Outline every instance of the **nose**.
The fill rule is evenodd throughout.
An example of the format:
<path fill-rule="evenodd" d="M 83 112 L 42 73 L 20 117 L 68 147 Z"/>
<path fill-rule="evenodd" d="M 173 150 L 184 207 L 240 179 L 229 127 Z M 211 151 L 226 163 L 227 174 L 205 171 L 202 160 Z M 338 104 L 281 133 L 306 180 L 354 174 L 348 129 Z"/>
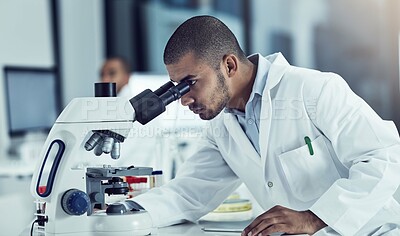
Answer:
<path fill-rule="evenodd" d="M 181 103 L 183 106 L 187 106 L 193 103 L 194 101 L 194 99 L 189 95 L 190 93 L 190 92 L 181 97 Z"/>

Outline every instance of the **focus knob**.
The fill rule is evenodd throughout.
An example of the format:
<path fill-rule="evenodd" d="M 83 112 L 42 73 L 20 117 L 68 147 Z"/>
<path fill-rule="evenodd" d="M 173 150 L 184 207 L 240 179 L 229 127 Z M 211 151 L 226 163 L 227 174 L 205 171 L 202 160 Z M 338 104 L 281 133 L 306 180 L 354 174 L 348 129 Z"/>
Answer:
<path fill-rule="evenodd" d="M 86 213 L 89 208 L 90 204 L 90 200 L 87 194 L 84 192 L 80 190 L 76 189 L 71 189 L 67 191 L 66 191 L 62 197 L 61 204 L 63 209 L 67 214 L 72 215 L 81 215 L 85 213 Z"/>

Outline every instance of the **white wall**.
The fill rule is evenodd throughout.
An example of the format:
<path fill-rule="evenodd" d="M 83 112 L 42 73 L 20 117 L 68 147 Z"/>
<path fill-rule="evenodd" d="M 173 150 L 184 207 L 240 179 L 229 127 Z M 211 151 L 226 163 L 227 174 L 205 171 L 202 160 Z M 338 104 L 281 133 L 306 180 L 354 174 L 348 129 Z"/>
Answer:
<path fill-rule="evenodd" d="M 4 157 L 10 142 L 7 131 L 7 112 L 5 103 L 3 65 L 17 66 L 50 67 L 54 66 L 51 19 L 49 0 L 0 0 L 0 7 L 0 130 L 0 158 Z M 93 96 L 93 83 L 99 79 L 98 71 L 104 58 L 103 41 L 103 6 L 102 1 L 92 0 L 62 0 L 58 2 L 60 11 L 59 16 L 62 77 L 62 103 L 65 107 L 72 98 L 84 96 Z"/>
<path fill-rule="evenodd" d="M 317 0 L 302 1 L 280 0 L 253 0 L 251 3 L 252 18 L 251 39 L 253 53 L 258 52 L 264 55 L 275 53 L 271 47 L 271 35 L 277 32 L 284 33 L 292 37 L 292 49 L 293 59 L 292 64 L 305 67 L 314 68 L 315 64 L 313 56 L 313 31 L 316 24 L 322 22 L 326 13 L 326 5 L 325 1 Z"/>
<path fill-rule="evenodd" d="M 52 39 L 48 0 L 38 0 L 34 1 L 28 0 L 1 0 L 0 3 L 0 90 L 0 158 L 3 158 L 9 142 L 7 131 L 7 116 L 5 103 L 4 84 L 4 79 L 3 66 L 17 66 L 50 67 L 54 65 Z"/>
<path fill-rule="evenodd" d="M 94 95 L 94 88 L 93 84 L 99 80 L 99 69 L 104 59 L 104 47 L 103 20 L 102 16 L 103 10 L 103 1 L 93 0 L 61 0 L 59 3 L 61 11 L 60 30 L 61 28 L 61 53 L 63 97 L 63 104 L 66 105 L 75 97 L 90 96 Z"/>

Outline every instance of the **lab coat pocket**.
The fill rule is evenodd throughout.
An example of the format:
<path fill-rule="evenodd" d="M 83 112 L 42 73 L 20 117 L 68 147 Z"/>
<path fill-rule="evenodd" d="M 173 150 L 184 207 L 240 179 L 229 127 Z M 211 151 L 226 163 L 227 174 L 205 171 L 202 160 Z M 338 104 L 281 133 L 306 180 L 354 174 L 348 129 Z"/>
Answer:
<path fill-rule="evenodd" d="M 321 196 L 340 176 L 333 161 L 327 146 L 324 135 L 321 135 L 311 142 L 314 153 L 311 156 L 309 148 L 307 145 L 301 147 L 284 153 L 278 156 L 290 189 L 295 197 L 304 202 L 307 202 L 315 199 Z"/>

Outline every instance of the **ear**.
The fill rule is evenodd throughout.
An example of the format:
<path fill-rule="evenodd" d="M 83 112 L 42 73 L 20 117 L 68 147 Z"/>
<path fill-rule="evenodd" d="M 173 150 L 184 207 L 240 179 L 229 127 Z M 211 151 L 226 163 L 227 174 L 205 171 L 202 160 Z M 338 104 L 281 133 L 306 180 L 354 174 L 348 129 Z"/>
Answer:
<path fill-rule="evenodd" d="M 228 76 L 229 77 L 233 77 L 236 73 L 238 69 L 238 64 L 239 62 L 237 57 L 233 54 L 228 54 L 230 55 L 225 55 L 223 61 L 223 68 L 221 69 L 225 69 L 226 73 Z"/>

